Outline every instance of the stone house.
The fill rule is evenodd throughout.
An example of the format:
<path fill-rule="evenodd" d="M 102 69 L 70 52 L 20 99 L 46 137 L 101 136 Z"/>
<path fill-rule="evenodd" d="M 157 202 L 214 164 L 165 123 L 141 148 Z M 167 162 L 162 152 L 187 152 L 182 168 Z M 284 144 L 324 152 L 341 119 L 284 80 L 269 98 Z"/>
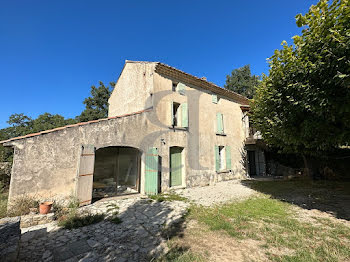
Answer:
<path fill-rule="evenodd" d="M 109 118 L 70 125 L 0 142 L 5 146 L 14 147 L 14 155 L 9 196 L 9 203 L 18 196 L 24 194 L 33 195 L 41 199 L 65 199 L 75 195 L 82 205 L 91 203 L 93 198 L 136 193 L 155 194 L 172 189 L 207 185 L 213 183 L 247 176 L 246 151 L 246 143 L 249 139 L 250 155 L 261 155 L 262 160 L 250 164 L 249 170 L 256 166 L 259 174 L 264 172 L 263 154 L 254 147 L 256 139 L 249 134 L 249 119 L 246 113 L 249 108 L 249 102 L 247 98 L 211 83 L 159 62 L 148 62 L 126 61 L 109 101 Z"/>

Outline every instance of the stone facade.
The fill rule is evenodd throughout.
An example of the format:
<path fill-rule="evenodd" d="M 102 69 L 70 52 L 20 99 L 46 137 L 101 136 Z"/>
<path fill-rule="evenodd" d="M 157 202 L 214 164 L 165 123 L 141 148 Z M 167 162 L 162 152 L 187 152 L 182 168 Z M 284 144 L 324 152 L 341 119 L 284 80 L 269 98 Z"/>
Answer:
<path fill-rule="evenodd" d="M 140 192 L 145 193 L 145 163 L 146 153 L 149 148 L 156 148 L 159 156 L 159 181 L 161 191 L 165 191 L 171 188 L 170 177 L 170 148 L 175 147 L 183 148 L 182 153 L 183 164 L 181 177 L 182 181 L 178 187 L 190 187 L 207 185 L 226 180 L 245 177 L 246 173 L 246 167 L 243 160 L 245 155 L 245 141 L 248 127 L 240 106 L 248 106 L 248 100 L 242 96 L 218 87 L 213 84 L 163 64 L 150 62 L 137 62 L 127 61 L 111 96 L 109 100 L 109 118 L 65 127 L 3 142 L 5 146 L 12 146 L 14 150 L 14 156 L 9 199 L 10 203 L 17 196 L 23 194 L 29 194 L 45 200 L 68 198 L 77 194 L 78 180 L 77 176 L 82 145 L 92 145 L 96 150 L 100 148 L 115 146 L 131 147 L 139 150 L 141 154 L 140 177 Z M 186 104 L 188 115 L 188 125 L 184 127 L 173 127 L 173 104 Z M 224 154 L 230 163 L 230 167 L 219 171 L 217 167 L 216 150 L 220 146 L 230 147 L 230 153 Z M 224 132 L 218 134 L 217 114 L 222 114 Z M 174 85 L 181 84 L 182 92 L 174 89 Z"/>

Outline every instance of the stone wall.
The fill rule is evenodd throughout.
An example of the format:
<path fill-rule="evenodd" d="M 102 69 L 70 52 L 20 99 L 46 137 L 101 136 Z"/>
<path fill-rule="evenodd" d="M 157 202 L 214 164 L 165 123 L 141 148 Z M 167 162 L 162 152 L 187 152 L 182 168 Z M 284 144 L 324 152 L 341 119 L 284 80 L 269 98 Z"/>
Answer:
<path fill-rule="evenodd" d="M 45 224 L 54 221 L 54 213 L 49 213 L 47 214 L 32 214 L 21 216 L 21 220 L 20 225 L 21 228 L 25 228 L 37 225 Z"/>
<path fill-rule="evenodd" d="M 17 259 L 19 248 L 19 243 L 21 235 L 20 224 L 20 217 L 15 217 L 11 218 L 8 218 L 0 219 L 0 260 L 3 261 L 16 261 Z"/>

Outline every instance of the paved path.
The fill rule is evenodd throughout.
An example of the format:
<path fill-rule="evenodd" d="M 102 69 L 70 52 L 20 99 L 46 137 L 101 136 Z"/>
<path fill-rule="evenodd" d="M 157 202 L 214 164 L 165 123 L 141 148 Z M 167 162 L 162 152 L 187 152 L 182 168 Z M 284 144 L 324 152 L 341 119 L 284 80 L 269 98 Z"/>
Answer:
<path fill-rule="evenodd" d="M 176 193 L 182 195 L 195 203 L 206 206 L 211 206 L 217 204 L 223 203 L 232 200 L 242 200 L 247 198 L 257 193 L 256 191 L 248 187 L 243 184 L 238 180 L 231 180 L 229 181 L 219 182 L 213 185 L 208 186 L 200 187 L 189 188 L 176 190 Z"/>
<path fill-rule="evenodd" d="M 121 225 L 112 223 L 107 220 L 93 225 L 71 230 L 62 229 L 54 222 L 49 224 L 31 227 L 22 230 L 21 249 L 20 247 L 19 261 L 106 261 L 150 261 L 151 259 L 167 249 L 166 242 L 165 228 L 171 228 L 171 225 L 177 225 L 176 233 L 181 233 L 181 224 L 182 218 L 187 211 L 188 203 L 179 201 L 169 202 L 157 202 L 139 198 L 103 201 L 96 202 L 92 205 L 82 208 L 94 213 L 111 213 L 110 209 L 115 205 L 119 207 L 119 216 L 122 221 Z"/>

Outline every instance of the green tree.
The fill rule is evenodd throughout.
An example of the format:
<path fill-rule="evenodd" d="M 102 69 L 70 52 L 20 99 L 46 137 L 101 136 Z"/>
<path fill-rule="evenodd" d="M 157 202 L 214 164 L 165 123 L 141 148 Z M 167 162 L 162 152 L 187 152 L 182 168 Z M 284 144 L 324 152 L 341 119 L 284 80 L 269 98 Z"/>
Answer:
<path fill-rule="evenodd" d="M 296 22 L 299 27 L 304 27 L 301 34 L 293 37 L 294 45 L 289 45 L 283 40 L 281 50 L 275 50 L 274 54 L 269 60 L 269 75 L 264 77 L 252 104 L 252 117 L 255 127 L 261 131 L 265 141 L 269 144 L 277 147 L 284 151 L 302 154 L 306 163 L 305 156 L 320 155 L 350 141 L 350 27 L 350 6 L 348 0 L 335 0 L 331 3 L 323 0 L 311 7 L 306 15 L 296 15 Z"/>
<path fill-rule="evenodd" d="M 110 82 L 110 86 L 105 86 L 103 82 L 101 80 L 99 83 L 99 87 L 91 86 L 91 96 L 85 99 L 83 103 L 86 105 L 85 109 L 81 114 L 78 119 L 82 122 L 105 118 L 108 116 L 108 100 L 115 85 L 115 83 L 114 82 Z"/>
<path fill-rule="evenodd" d="M 15 113 L 10 116 L 8 121 L 7 122 L 11 127 L 6 129 L 7 135 L 9 138 L 13 137 L 22 136 L 27 134 L 31 132 L 32 128 L 32 118 L 31 118 L 27 116 L 22 113 L 19 114 Z"/>
<path fill-rule="evenodd" d="M 255 91 L 260 82 L 259 80 L 259 76 L 253 75 L 251 74 L 250 65 L 246 65 L 242 67 L 237 69 L 234 69 L 231 74 L 226 76 L 226 84 L 223 86 L 227 89 L 235 92 L 247 97 L 251 99 L 255 95 Z"/>
<path fill-rule="evenodd" d="M 37 118 L 32 121 L 32 128 L 30 132 L 34 133 L 55 128 L 64 126 L 71 123 L 71 120 L 69 119 L 66 120 L 64 117 L 58 114 L 53 115 L 49 113 L 40 114 Z"/>

